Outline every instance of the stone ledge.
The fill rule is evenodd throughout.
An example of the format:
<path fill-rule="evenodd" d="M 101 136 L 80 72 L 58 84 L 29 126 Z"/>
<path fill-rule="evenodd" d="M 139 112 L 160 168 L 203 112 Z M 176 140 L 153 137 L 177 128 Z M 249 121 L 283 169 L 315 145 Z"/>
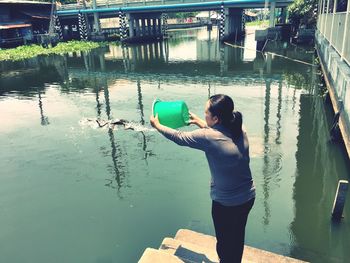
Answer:
<path fill-rule="evenodd" d="M 299 263 L 306 262 L 300 260 L 280 255 L 270 252 L 255 248 L 247 246 L 245 246 L 242 261 L 246 263 L 250 262 L 263 263 L 274 263 L 278 262 L 289 263 Z M 175 236 L 175 239 L 185 242 L 194 244 L 195 245 L 204 247 L 209 250 L 215 250 L 216 244 L 216 238 L 212 236 L 199 233 L 190 230 L 184 229 L 179 229 Z"/>

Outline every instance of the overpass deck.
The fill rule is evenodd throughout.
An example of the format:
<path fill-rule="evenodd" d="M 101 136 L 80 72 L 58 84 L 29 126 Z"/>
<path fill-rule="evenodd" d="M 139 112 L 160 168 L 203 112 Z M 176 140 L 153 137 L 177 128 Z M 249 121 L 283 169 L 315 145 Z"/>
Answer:
<path fill-rule="evenodd" d="M 103 14 L 114 13 L 118 11 L 122 11 L 128 13 L 153 12 L 178 12 L 195 11 L 218 10 L 222 5 L 227 8 L 268 8 L 271 2 L 263 0 L 226 0 L 222 1 L 200 0 L 134 0 L 98 0 L 96 8 L 89 4 L 85 9 L 82 5 L 62 5 L 57 11 L 58 15 L 63 16 L 75 15 L 79 13 L 98 13 Z M 294 0 L 275 0 L 276 7 L 285 7 L 292 3 Z"/>

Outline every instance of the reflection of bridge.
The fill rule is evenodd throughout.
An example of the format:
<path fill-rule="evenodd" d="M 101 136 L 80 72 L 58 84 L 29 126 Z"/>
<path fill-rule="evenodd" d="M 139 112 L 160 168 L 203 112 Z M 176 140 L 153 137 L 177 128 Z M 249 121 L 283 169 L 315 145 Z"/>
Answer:
<path fill-rule="evenodd" d="M 242 48 L 233 48 L 229 46 L 220 44 L 216 41 L 203 41 L 197 40 L 197 49 L 196 60 L 192 60 L 178 59 L 169 57 L 167 45 L 171 45 L 171 42 L 158 42 L 140 45 L 131 45 L 127 47 L 109 46 L 108 48 L 96 50 L 88 54 L 66 58 L 70 73 L 76 75 L 94 74 L 115 77 L 119 76 L 132 77 L 145 77 L 167 79 L 180 78 L 184 81 L 190 81 L 221 82 L 226 80 L 247 83 L 251 83 L 264 78 L 269 79 L 280 80 L 290 72 L 298 71 L 299 79 L 304 79 L 304 81 L 309 81 L 310 66 L 293 62 L 277 56 L 274 57 L 270 54 L 265 57 L 260 53 L 254 52 L 254 59 L 244 60 L 246 50 Z M 292 54 L 290 50 L 289 56 L 295 57 L 296 54 L 300 54 L 299 50 L 295 50 Z M 275 48 L 279 53 L 283 52 L 282 47 L 276 46 Z M 298 86 L 306 86 L 302 81 Z"/>
<path fill-rule="evenodd" d="M 160 37 L 166 32 L 166 18 L 161 14 L 172 12 L 186 12 L 212 10 L 220 10 L 221 14 L 222 38 L 227 39 L 235 37 L 244 34 L 244 14 L 243 10 L 249 8 L 270 8 L 270 26 L 273 27 L 275 23 L 275 8 L 281 8 L 282 19 L 281 23 L 285 22 L 286 14 L 286 7 L 294 1 L 290 0 L 278 0 L 269 2 L 264 0 L 229 0 L 225 1 L 189 0 L 156 0 L 152 1 L 140 0 L 134 1 L 94 0 L 90 6 L 77 6 L 72 5 L 62 6 L 57 13 L 61 19 L 69 22 L 62 22 L 65 29 L 75 19 L 77 25 L 78 16 L 85 15 L 86 23 L 88 24 L 88 28 L 96 34 L 100 34 L 101 30 L 99 20 L 101 18 L 106 18 L 119 17 L 120 21 L 121 37 L 129 40 L 136 39 L 145 39 L 155 37 Z"/>

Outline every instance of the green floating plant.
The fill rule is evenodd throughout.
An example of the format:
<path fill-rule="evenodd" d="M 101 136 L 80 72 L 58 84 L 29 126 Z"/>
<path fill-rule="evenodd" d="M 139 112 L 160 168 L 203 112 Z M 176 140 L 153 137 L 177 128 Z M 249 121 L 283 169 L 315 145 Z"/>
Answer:
<path fill-rule="evenodd" d="M 60 54 L 77 51 L 88 51 L 105 45 L 105 43 L 100 43 L 84 41 L 71 41 L 69 42 L 64 42 L 58 43 L 58 45 L 54 47 L 48 48 L 44 48 L 39 45 L 32 45 L 20 46 L 16 48 L 8 49 L 4 49 L 0 50 L 0 61 L 10 60 L 15 61 L 22 60 L 34 57 L 39 55 Z"/>

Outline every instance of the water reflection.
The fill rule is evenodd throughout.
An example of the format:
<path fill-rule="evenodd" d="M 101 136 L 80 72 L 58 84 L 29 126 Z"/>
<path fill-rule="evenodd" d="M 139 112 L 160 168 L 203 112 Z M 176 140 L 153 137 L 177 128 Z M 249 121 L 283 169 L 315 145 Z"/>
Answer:
<path fill-rule="evenodd" d="M 343 224 L 333 227 L 331 220 L 331 211 L 338 180 L 347 178 L 347 170 L 350 168 L 343 165 L 348 163 L 344 161 L 340 166 L 338 160 L 344 160 L 346 153 L 343 145 L 340 149 L 329 141 L 329 132 L 332 115 L 325 105 L 325 101 L 315 79 L 312 80 L 314 84 L 310 90 L 309 94 L 300 95 L 300 113 L 298 139 L 296 156 L 297 168 L 295 176 L 294 191 L 293 197 L 295 201 L 295 217 L 291 225 L 291 231 L 294 237 L 295 242 L 290 255 L 296 255 L 306 260 L 311 260 L 318 257 L 318 262 L 346 262 L 342 260 L 349 257 L 349 252 L 345 247 L 347 242 L 346 239 L 350 234 L 350 229 Z M 306 220 L 312 222 L 312 224 L 305 225 Z M 336 247 L 339 249 L 329 250 L 330 247 Z"/>
<path fill-rule="evenodd" d="M 53 55 L 54 56 L 46 56 L 33 58 L 28 60 L 13 62 L 1 62 L 0 85 L 0 96 L 7 96 L 8 94 L 12 94 L 27 97 L 35 97 L 38 91 L 44 93 L 46 88 L 46 83 L 58 83 L 62 81 L 67 77 L 68 73 L 65 57 Z"/>
<path fill-rule="evenodd" d="M 137 83 L 138 104 L 138 108 L 140 113 L 140 123 L 142 126 L 145 125 L 144 106 L 142 101 L 142 97 L 141 82 L 142 81 L 138 80 Z M 147 166 L 148 164 L 147 160 L 148 158 L 148 157 L 153 155 L 153 153 L 149 150 L 147 148 L 147 143 L 148 139 L 146 135 L 143 131 L 139 131 L 142 137 L 142 150 L 144 154 L 143 160 L 144 159 L 146 163 Z"/>
<path fill-rule="evenodd" d="M 36 111 L 34 122 L 37 126 L 50 124 L 49 128 L 60 128 L 59 132 L 67 130 L 66 123 L 77 126 L 77 120 L 93 115 L 99 120 L 112 120 L 116 109 L 119 115 L 125 114 L 140 127 L 147 126 L 150 103 L 154 95 L 165 94 L 170 97 L 182 96 L 192 102 L 195 107 L 199 106 L 199 98 L 204 99 L 218 92 L 227 91 L 240 97 L 240 103 L 253 104 L 244 106 L 256 139 L 260 151 L 252 158 L 257 178 L 258 197 L 256 210 L 258 215 L 254 222 L 263 233 L 256 238 L 262 240 L 266 235 L 272 242 L 265 247 L 275 249 L 280 241 L 285 246 L 281 251 L 286 254 L 290 245 L 292 256 L 310 259 L 318 258 L 312 251 L 330 251 L 329 247 L 341 247 L 348 243 L 349 230 L 341 226 L 331 226 L 327 216 L 330 212 L 336 186 L 334 175 L 346 175 L 346 169 L 340 166 L 338 149 L 328 143 L 328 114 L 320 97 L 314 97 L 317 80 L 315 69 L 307 65 L 297 63 L 269 53 L 265 55 L 243 47 L 236 48 L 218 43 L 212 35 L 204 35 L 195 39 L 192 35 L 185 40 L 174 37 L 162 42 L 125 46 L 111 45 L 88 52 L 76 52 L 62 56 L 50 56 L 22 62 L 1 64 L 0 87 L 1 103 L 11 96 L 32 100 Z M 158 173 L 148 163 L 153 155 L 150 141 L 155 138 L 148 130 L 123 131 L 107 126 L 97 130 L 78 130 L 87 137 L 76 138 L 75 143 L 83 142 L 86 149 L 93 151 L 98 147 L 98 154 L 93 153 L 91 158 L 102 159 L 102 165 L 94 170 L 102 174 L 105 185 L 116 190 L 119 197 L 123 198 L 128 190 L 134 191 L 149 178 L 129 177 L 134 173 Z M 265 48 L 270 51 L 312 63 L 313 56 L 275 42 L 271 42 Z M 289 196 L 281 198 L 286 204 L 285 212 L 294 204 L 296 212 L 288 211 L 286 218 L 282 218 L 276 196 L 294 184 Z M 54 112 L 55 107 L 67 107 L 66 100 L 76 99 L 67 112 Z M 299 130 L 295 128 L 300 109 Z M 166 153 L 161 144 L 156 152 Z M 346 249 L 342 248 L 343 258 L 348 258 Z M 164 161 L 171 165 L 174 161 L 171 157 Z M 236 42 L 236 46 L 247 46 L 242 42 Z M 289 230 L 290 239 L 282 235 Z M 176 178 L 176 183 L 182 184 L 181 178 Z M 164 177 L 160 176 L 157 180 L 161 184 Z M 290 146 L 295 149 L 288 155 Z M 203 159 L 194 157 L 196 163 Z M 136 147 L 129 142 L 137 141 Z M 46 99 L 53 94 L 58 97 Z M 130 163 L 134 153 L 137 157 Z M 91 142 L 92 136 L 97 142 Z M 52 162 L 49 157 L 45 162 Z M 164 157 L 159 154 L 156 159 Z M 62 136 L 56 134 L 48 136 Z M 38 119 L 40 113 L 40 125 Z"/>
<path fill-rule="evenodd" d="M 127 169 L 125 162 L 127 161 L 123 157 L 123 153 L 120 146 L 117 143 L 115 139 L 113 127 L 109 126 L 107 132 L 111 146 L 112 165 L 108 166 L 110 173 L 113 174 L 113 179 L 106 179 L 108 183 L 105 184 L 106 186 L 114 188 L 118 190 L 119 197 L 122 198 L 120 194 L 120 188 L 124 186 Z M 108 120 L 111 120 L 111 109 L 109 95 L 109 91 L 106 79 L 105 84 L 103 88 L 105 103 L 105 109 Z"/>
<path fill-rule="evenodd" d="M 38 106 L 39 104 L 39 108 L 41 119 L 40 117 L 41 121 L 41 125 L 44 126 L 50 124 L 49 121 L 48 117 L 47 116 L 46 117 L 44 113 L 42 99 L 40 90 L 38 90 L 38 95 L 39 101 Z"/>
<path fill-rule="evenodd" d="M 269 125 L 270 105 L 271 82 L 271 80 L 266 80 L 265 83 L 266 83 L 265 96 L 265 100 L 264 107 L 265 105 L 264 114 L 264 155 L 263 159 L 264 159 L 263 173 L 264 179 L 263 188 L 264 202 L 263 200 L 265 215 L 264 213 L 263 221 L 265 226 L 269 225 L 270 213 L 269 200 L 270 185 L 269 187 L 270 178 L 271 174 L 269 170 L 270 157 L 269 142 L 270 129 Z"/>

